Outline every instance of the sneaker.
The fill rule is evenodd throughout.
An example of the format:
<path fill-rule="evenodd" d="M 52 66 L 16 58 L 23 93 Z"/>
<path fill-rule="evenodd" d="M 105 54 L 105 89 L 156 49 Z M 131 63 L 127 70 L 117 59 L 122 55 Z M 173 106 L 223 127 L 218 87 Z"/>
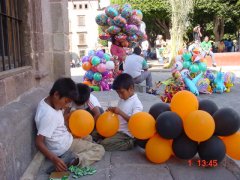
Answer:
<path fill-rule="evenodd" d="M 215 67 L 218 65 L 215 63 L 213 63 L 212 66 Z"/>

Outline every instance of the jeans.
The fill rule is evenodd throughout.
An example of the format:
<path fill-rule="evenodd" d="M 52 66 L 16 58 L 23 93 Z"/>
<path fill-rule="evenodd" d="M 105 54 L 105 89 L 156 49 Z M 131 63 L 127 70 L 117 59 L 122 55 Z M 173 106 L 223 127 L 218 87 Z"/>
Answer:
<path fill-rule="evenodd" d="M 153 84 L 152 83 L 152 77 L 151 72 L 147 71 L 143 71 L 142 73 L 141 71 L 141 75 L 135 78 L 134 79 L 134 83 L 138 84 L 144 82 L 142 81 L 146 80 L 146 87 L 147 85 L 146 90 L 147 92 L 151 87 L 152 89 Z"/>

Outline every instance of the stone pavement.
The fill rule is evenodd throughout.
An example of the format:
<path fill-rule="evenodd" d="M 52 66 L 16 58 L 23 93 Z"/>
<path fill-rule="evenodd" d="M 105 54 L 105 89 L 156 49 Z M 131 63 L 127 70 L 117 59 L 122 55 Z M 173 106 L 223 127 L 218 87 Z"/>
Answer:
<path fill-rule="evenodd" d="M 92 165 L 97 168 L 97 173 L 91 176 L 86 176 L 79 179 L 84 180 L 123 180 L 127 179 L 132 180 L 204 180 L 240 180 L 240 166 L 238 161 L 234 161 L 226 157 L 216 168 L 206 168 L 200 167 L 194 162 L 193 166 L 189 166 L 188 161 L 178 159 L 173 157 L 164 164 L 154 164 L 148 161 L 145 156 L 144 150 L 139 147 L 137 147 L 131 151 L 119 152 L 107 152 L 102 160 Z M 220 107 L 230 107 L 238 111 L 240 106 L 239 96 L 240 92 L 240 82 L 238 78 L 238 81 L 232 89 L 230 93 L 204 95 L 200 95 L 198 99 L 209 99 L 215 102 Z M 93 92 L 99 100 L 105 110 L 109 105 L 113 106 L 117 105 L 118 97 L 115 91 L 110 91 L 106 92 Z M 153 103 L 161 102 L 160 97 L 143 93 L 138 93 L 139 98 L 144 106 L 144 111 L 147 112 Z M 170 77 L 170 72 L 162 72 L 153 72 L 153 81 L 165 80 Z M 72 78 L 79 83 L 82 79 L 82 71 L 76 68 L 72 70 Z M 45 173 L 38 176 L 37 180 L 44 180 L 49 177 Z M 163 92 L 163 88 L 162 86 L 161 92 Z"/>
<path fill-rule="evenodd" d="M 235 180 L 240 179 L 240 173 L 239 162 L 226 158 L 224 160 L 217 168 L 208 168 L 198 167 L 197 165 L 189 166 L 188 161 L 178 159 L 173 157 L 165 163 L 159 165 L 153 164 L 146 159 L 143 149 L 137 147 L 133 150 L 124 152 L 107 152 L 103 159 L 101 161 L 94 164 L 98 171 L 95 175 L 81 178 L 83 180 L 110 180 L 108 179 L 117 180 L 121 180 L 125 179 L 134 180 L 147 180 L 145 179 L 153 180 L 157 179 L 162 180 L 225 180 Z M 238 78 L 235 86 L 232 88 L 230 93 L 204 95 L 200 95 L 198 99 L 209 99 L 215 102 L 220 107 L 230 107 L 238 111 L 240 106 L 239 96 L 240 92 L 240 82 Z M 117 103 L 118 96 L 113 90 L 108 92 L 94 92 L 105 110 L 108 105 L 115 106 Z M 148 111 L 151 106 L 152 105 L 157 102 L 161 102 L 160 97 L 143 93 L 137 93 L 144 106 L 144 111 Z M 152 72 L 153 77 L 153 81 L 165 80 L 170 77 L 170 72 L 158 70 L 158 72 Z M 73 73 L 73 78 L 77 81 L 81 81 L 80 72 L 79 76 Z M 162 86 L 161 92 L 163 92 L 163 88 Z"/>

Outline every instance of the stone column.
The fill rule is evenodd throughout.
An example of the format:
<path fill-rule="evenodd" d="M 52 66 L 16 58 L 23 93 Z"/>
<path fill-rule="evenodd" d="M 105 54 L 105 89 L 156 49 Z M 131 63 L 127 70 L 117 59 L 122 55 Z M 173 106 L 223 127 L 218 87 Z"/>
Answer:
<path fill-rule="evenodd" d="M 68 11 L 68 1 L 66 0 L 50 0 L 51 17 L 48 17 L 51 19 L 52 29 L 53 54 L 53 78 L 56 79 L 62 76 L 70 76 L 70 63 L 69 42 L 68 38 L 69 34 L 69 30 Z"/>

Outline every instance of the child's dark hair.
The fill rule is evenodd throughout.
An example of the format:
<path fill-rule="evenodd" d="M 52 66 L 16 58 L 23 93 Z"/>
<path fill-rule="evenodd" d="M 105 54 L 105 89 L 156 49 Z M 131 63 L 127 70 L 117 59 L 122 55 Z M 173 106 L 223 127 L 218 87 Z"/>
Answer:
<path fill-rule="evenodd" d="M 52 87 L 52 89 L 50 91 L 49 95 L 52 96 L 53 96 L 55 92 L 58 92 L 60 97 L 60 98 L 65 97 L 72 99 L 76 99 L 78 95 L 78 94 L 75 82 L 70 78 L 58 78 L 60 79 L 56 80 Z"/>
<path fill-rule="evenodd" d="M 135 47 L 133 53 L 137 55 L 140 55 L 141 53 L 141 48 L 139 47 Z"/>
<path fill-rule="evenodd" d="M 132 87 L 133 89 L 134 87 L 134 83 L 133 79 L 130 75 L 126 73 L 123 73 L 118 76 L 116 78 L 113 83 L 112 87 L 114 90 L 125 89 L 127 90 Z"/>
<path fill-rule="evenodd" d="M 78 93 L 78 98 L 73 101 L 78 105 L 81 105 L 88 101 L 90 97 L 91 90 L 89 86 L 82 83 L 78 83 L 77 85 Z"/>

